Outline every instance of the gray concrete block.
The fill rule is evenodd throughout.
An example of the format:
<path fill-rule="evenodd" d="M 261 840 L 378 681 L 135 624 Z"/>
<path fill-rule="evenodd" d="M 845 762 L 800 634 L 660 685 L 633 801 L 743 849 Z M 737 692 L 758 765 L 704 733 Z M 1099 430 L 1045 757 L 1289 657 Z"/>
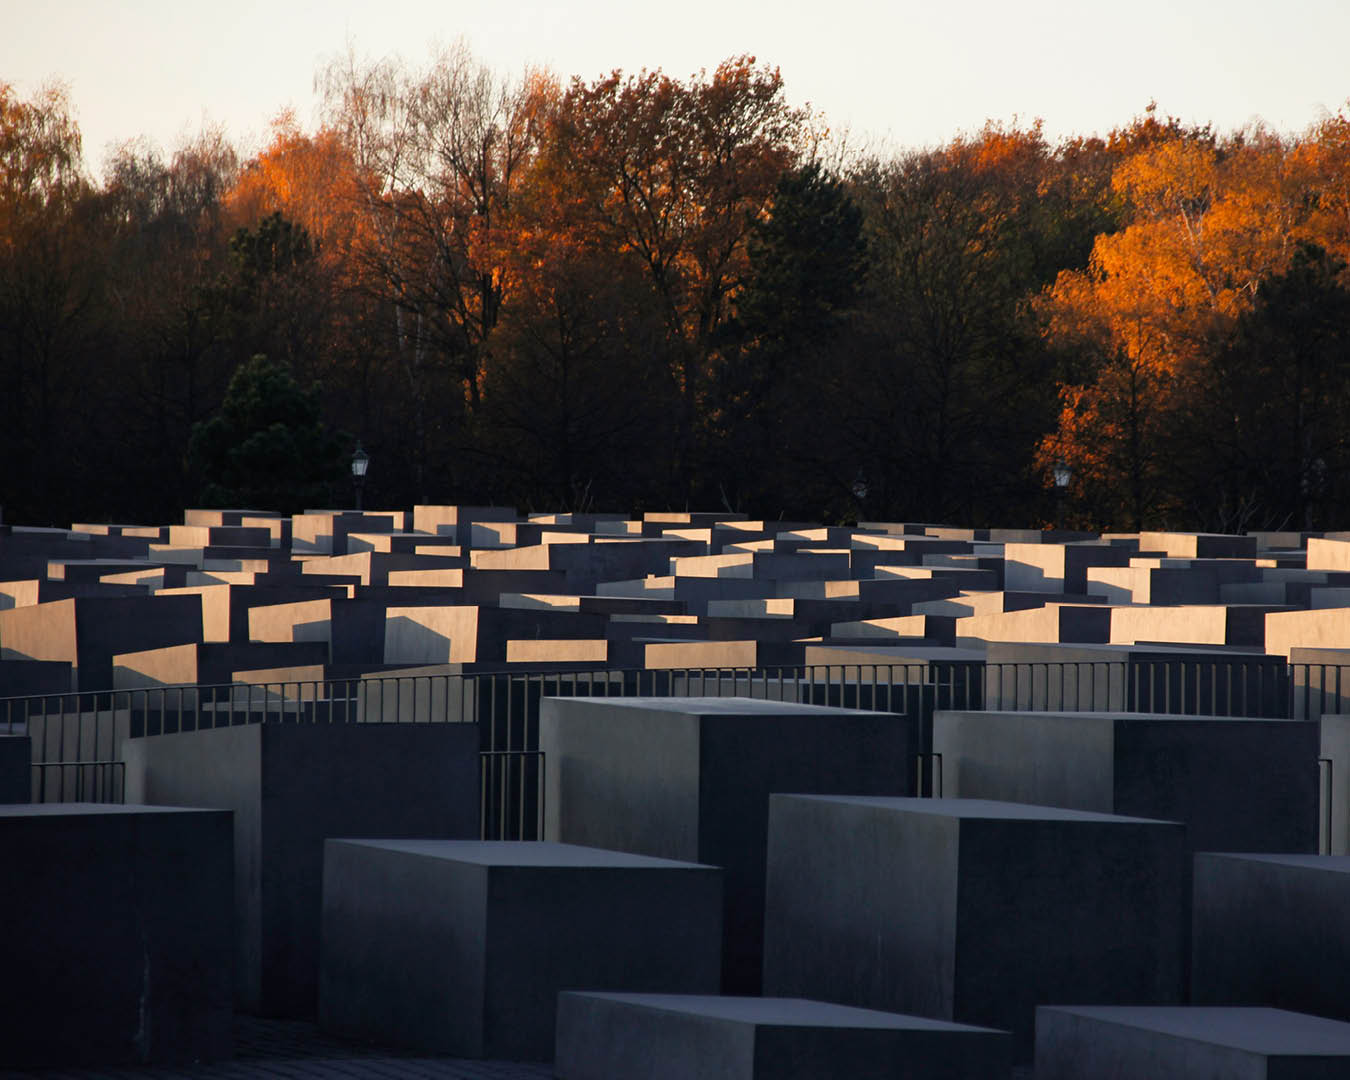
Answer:
<path fill-rule="evenodd" d="M 1126 1006 L 1122 1007 L 1050 1007 L 1037 1009 L 1035 1080 L 1079 1080 L 1109 1077 L 1113 1080 L 1214 1080 L 1340 1080 L 1350 1074 L 1350 1024 L 1281 1010 L 1258 1008 Z"/>
<path fill-rule="evenodd" d="M 914 718 L 842 708 L 734 698 L 548 698 L 540 703 L 540 745 L 546 764 L 545 839 L 717 865 L 726 868 L 726 946 L 723 989 L 729 993 L 757 993 L 761 974 L 765 857 L 769 793 L 780 791 L 910 794 L 914 789 L 917 725 Z"/>
<path fill-rule="evenodd" d="M 1327 780 L 1323 793 L 1319 850 L 1335 855 L 1350 854 L 1350 797 L 1346 778 L 1350 773 L 1350 715 L 1334 715 L 1324 714 L 1320 717 L 1321 743 L 1320 755 L 1327 769 Z"/>
<path fill-rule="evenodd" d="M 1194 860 L 1192 1002 L 1207 1005 L 1264 1005 L 1350 1020 L 1350 857 L 1199 853 Z"/>
<path fill-rule="evenodd" d="M 113 655 L 113 687 L 120 690 L 189 684 L 220 685 L 233 682 L 235 671 L 292 666 L 312 666 L 326 664 L 329 652 L 325 642 L 236 642 L 185 645 Z"/>
<path fill-rule="evenodd" d="M 558 993 L 564 989 L 712 993 L 719 983 L 722 871 L 712 867 L 559 844 L 525 842 L 329 840 L 325 851 L 319 1019 L 322 1028 L 337 1034 L 461 1057 L 548 1061 L 553 1057 Z"/>
<path fill-rule="evenodd" d="M 1190 850 L 1316 852 L 1318 848 L 1319 727 L 1313 722 L 1099 712 L 938 711 L 934 717 L 933 749 L 942 759 L 943 793 L 949 797 L 1003 800 L 1185 822 Z"/>
<path fill-rule="evenodd" d="M 0 656 L 0 698 L 70 693 L 75 689 L 71 663 L 67 661 L 48 661 L 13 659 L 6 659 Z M 8 708 L 0 707 L 0 724 L 10 719 Z"/>
<path fill-rule="evenodd" d="M 112 657 L 119 653 L 202 641 L 201 596 L 182 596 L 90 596 L 33 605 L 0 612 L 0 658 L 72 662 L 76 686 L 80 691 L 109 689 L 113 686 Z"/>
<path fill-rule="evenodd" d="M 1169 558 L 1192 559 L 1231 559 L 1254 558 L 1257 553 L 1257 541 L 1255 536 L 1228 534 L 1169 532 L 1143 532 L 1137 534 L 1140 551 L 1159 552 Z"/>
<path fill-rule="evenodd" d="M 127 799 L 157 804 L 227 807 L 235 811 L 235 902 L 238 913 L 236 999 L 241 1010 L 268 1015 L 313 1016 L 317 981 L 323 840 L 335 836 L 477 838 L 479 830 L 479 734 L 476 724 L 253 724 L 129 739 L 124 743 Z"/>
<path fill-rule="evenodd" d="M 1063 1000 L 1180 1002 L 1183 988 L 1183 925 L 1186 866 L 1183 825 L 1020 804 L 974 800 L 873 798 L 776 794 L 771 798 L 765 924 L 764 993 L 800 996 L 1011 1030 L 1015 1037 L 1014 1060 L 1030 1060 L 1034 1006 Z"/>
<path fill-rule="evenodd" d="M 1128 550 L 1094 543 L 1079 544 L 1073 543 L 1010 543 L 1005 546 L 1005 584 L 1010 590 L 1081 594 L 1087 592 L 1087 572 L 1090 567 L 1122 567 L 1128 565 L 1132 553 Z"/>
<path fill-rule="evenodd" d="M 4 868 L 0 899 L 0 956 L 4 956 L 4 1006 L 0 1010 L 0 1067 L 181 1063 L 230 1056 L 232 1044 L 231 972 L 232 910 L 230 813 L 127 805 L 62 804 L 0 806 L 0 863 Z"/>
<path fill-rule="evenodd" d="M 901 1075 L 909 1080 L 992 1080 L 1010 1075 L 1010 1038 L 1002 1031 L 802 999 L 719 997 L 691 995 L 563 993 L 559 999 L 555 1075 L 562 1080 L 687 1080 L 696 1076 L 733 1080 L 887 1080 Z"/>
<path fill-rule="evenodd" d="M 29 735 L 7 734 L 0 730 L 0 804 L 27 803 L 31 801 L 32 786 L 31 765 L 32 749 Z"/>
<path fill-rule="evenodd" d="M 413 531 L 442 535 L 452 535 L 462 544 L 469 544 L 472 538 L 471 527 L 474 522 L 499 522 L 508 523 L 518 521 L 519 515 L 515 508 L 505 507 L 490 507 L 419 505 L 413 508 Z"/>

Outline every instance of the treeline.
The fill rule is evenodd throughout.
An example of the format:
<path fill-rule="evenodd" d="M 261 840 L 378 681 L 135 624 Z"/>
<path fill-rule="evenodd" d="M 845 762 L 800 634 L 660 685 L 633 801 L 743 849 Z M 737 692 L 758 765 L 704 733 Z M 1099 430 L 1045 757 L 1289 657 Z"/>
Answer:
<path fill-rule="evenodd" d="M 778 72 L 743 56 L 682 82 L 657 72 L 564 82 L 542 73 L 504 80 L 457 47 L 422 68 L 340 59 L 322 72 L 323 124 L 312 132 L 283 116 L 265 150 L 246 160 L 222 137 L 206 134 L 168 157 L 132 143 L 112 158 L 100 183 L 89 179 L 66 101 L 56 89 L 24 99 L 0 82 L 0 495 L 7 521 L 174 520 L 186 504 L 266 499 L 281 510 L 349 498 L 341 467 L 358 439 L 371 456 L 367 504 L 507 502 L 531 510 L 709 507 L 791 519 L 884 519 L 1039 525 L 1055 518 L 1051 466 L 1072 466 L 1066 520 L 1095 528 L 1333 528 L 1350 519 L 1350 276 L 1350 119 L 1343 111 L 1293 139 L 1258 130 L 1224 135 L 1148 111 L 1110 135 L 1049 142 L 1038 127 L 993 126 L 940 147 L 890 156 L 836 154 L 813 116 L 788 104 Z"/>

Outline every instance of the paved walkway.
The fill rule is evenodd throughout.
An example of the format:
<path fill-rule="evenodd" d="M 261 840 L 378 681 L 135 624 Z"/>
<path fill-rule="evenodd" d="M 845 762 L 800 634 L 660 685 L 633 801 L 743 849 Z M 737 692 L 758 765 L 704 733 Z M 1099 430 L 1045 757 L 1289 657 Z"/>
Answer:
<path fill-rule="evenodd" d="M 240 1080 L 259 1077 L 304 1080 L 333 1077 L 345 1080 L 547 1080 L 554 1074 L 548 1065 L 468 1060 L 426 1056 L 351 1043 L 321 1034 L 313 1023 L 240 1017 L 235 1022 L 235 1055 L 233 1060 L 209 1064 L 169 1067 L 137 1067 L 131 1066 L 39 1069 L 23 1071 L 0 1071 L 0 1078 L 34 1080 Z"/>
<path fill-rule="evenodd" d="M 122 1067 L 58 1068 L 17 1071 L 0 1069 L 0 1080 L 221 1080 L 250 1080 L 262 1077 L 283 1080 L 319 1080 L 332 1077 L 341 1080 L 552 1080 L 553 1072 L 549 1065 L 418 1056 L 414 1053 L 349 1043 L 320 1033 L 312 1022 L 282 1021 L 240 1016 L 235 1021 L 235 1057 L 228 1062 L 178 1067 Z M 1033 1080 L 1033 1071 L 1028 1067 L 1014 1069 L 1011 1080 Z"/>

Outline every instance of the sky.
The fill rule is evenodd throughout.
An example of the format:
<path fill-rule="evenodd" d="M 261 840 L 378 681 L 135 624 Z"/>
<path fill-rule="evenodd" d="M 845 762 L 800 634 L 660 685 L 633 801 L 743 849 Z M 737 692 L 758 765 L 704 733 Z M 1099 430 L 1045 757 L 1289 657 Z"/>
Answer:
<path fill-rule="evenodd" d="M 502 74 L 517 75 L 531 65 L 590 80 L 616 69 L 659 69 L 681 79 L 743 52 L 781 70 L 790 104 L 811 106 L 854 143 L 903 149 L 937 145 L 994 121 L 1043 122 L 1049 137 L 1106 132 L 1129 121 L 1155 99 L 1160 112 L 1229 132 L 1259 120 L 1283 133 L 1298 133 L 1350 99 L 1350 3 L 1345 0 L 1138 0 L 1130 4 L 1077 0 L 780 0 L 687 0 L 664 4 L 583 0 L 536 3 L 523 0 L 237 0 L 231 5 L 185 0 L 65 0 L 52 4 L 11 4 L 0 34 L 0 81 L 12 83 L 22 99 L 53 78 L 66 83 L 92 174 L 97 175 L 110 147 L 143 136 L 169 153 L 207 125 L 220 125 L 245 152 L 260 147 L 277 112 L 290 107 L 304 128 L 317 125 L 316 71 L 350 49 L 363 58 L 401 57 L 411 68 L 426 64 L 435 45 L 463 39 L 477 57 Z"/>

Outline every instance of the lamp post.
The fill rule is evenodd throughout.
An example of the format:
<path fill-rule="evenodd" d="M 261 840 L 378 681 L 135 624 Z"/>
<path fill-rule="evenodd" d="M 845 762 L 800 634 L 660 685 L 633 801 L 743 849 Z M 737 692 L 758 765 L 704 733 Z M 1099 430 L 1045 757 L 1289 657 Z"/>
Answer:
<path fill-rule="evenodd" d="M 355 504 L 358 511 L 362 510 L 362 496 L 364 483 L 369 461 L 369 456 L 359 443 L 351 459 L 351 470 L 355 492 Z"/>
<path fill-rule="evenodd" d="M 1062 459 L 1058 459 L 1053 467 L 1052 474 L 1056 497 L 1056 530 L 1061 530 L 1063 526 L 1063 506 L 1068 487 L 1072 478 L 1072 468 Z"/>
<path fill-rule="evenodd" d="M 863 508 L 863 504 L 867 497 L 868 491 L 867 485 L 860 472 L 855 479 L 851 487 L 851 493 L 854 497 L 856 503 L 860 514 Z"/>

